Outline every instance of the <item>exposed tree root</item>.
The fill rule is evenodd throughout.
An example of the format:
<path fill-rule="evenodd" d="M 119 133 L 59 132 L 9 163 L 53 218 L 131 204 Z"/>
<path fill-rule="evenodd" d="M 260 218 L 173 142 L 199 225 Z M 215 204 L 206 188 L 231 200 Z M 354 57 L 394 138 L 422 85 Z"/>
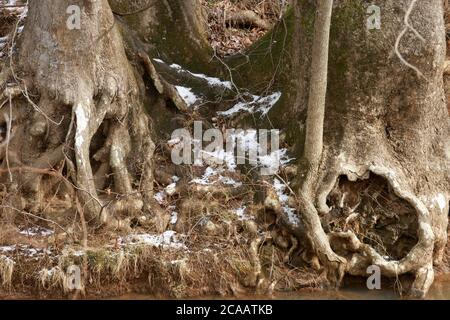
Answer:
<path fill-rule="evenodd" d="M 316 253 L 320 261 L 323 265 L 326 273 L 326 277 L 330 283 L 331 286 L 335 287 L 339 287 L 345 273 L 345 266 L 347 262 L 344 258 L 339 256 L 333 251 L 326 235 L 321 225 L 321 222 L 317 211 L 312 202 L 305 198 L 299 200 L 299 212 L 302 212 L 302 220 L 305 225 L 305 229 L 308 230 L 307 237 L 311 242 L 313 251 Z"/>

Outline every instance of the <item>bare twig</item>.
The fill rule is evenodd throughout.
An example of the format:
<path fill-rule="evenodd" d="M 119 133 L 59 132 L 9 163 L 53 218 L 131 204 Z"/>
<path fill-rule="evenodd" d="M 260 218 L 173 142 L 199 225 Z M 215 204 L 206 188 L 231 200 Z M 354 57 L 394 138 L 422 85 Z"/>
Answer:
<path fill-rule="evenodd" d="M 408 30 L 410 30 L 423 42 L 425 42 L 425 40 L 415 28 L 410 24 L 409 20 L 417 0 L 412 0 L 410 5 L 405 15 L 404 20 L 405 27 L 404 28 L 398 37 L 397 37 L 395 45 L 395 51 L 397 56 L 404 65 L 405 65 L 409 68 L 415 71 L 418 76 L 421 77 L 425 78 L 424 74 L 416 67 L 407 61 L 400 52 L 399 48 L 401 40 L 404 37 Z"/>

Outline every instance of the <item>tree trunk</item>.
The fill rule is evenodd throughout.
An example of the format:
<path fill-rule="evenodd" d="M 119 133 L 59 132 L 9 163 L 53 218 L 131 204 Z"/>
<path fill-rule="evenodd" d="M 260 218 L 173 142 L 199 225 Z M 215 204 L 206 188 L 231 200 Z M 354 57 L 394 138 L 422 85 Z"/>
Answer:
<path fill-rule="evenodd" d="M 124 0 L 110 0 L 109 2 L 114 13 L 118 17 L 125 23 L 130 33 L 138 36 L 139 44 L 153 57 L 159 57 L 168 62 L 175 62 L 198 72 L 204 72 L 211 71 L 211 67 L 207 66 L 212 54 L 212 50 L 209 45 L 207 35 L 206 17 L 202 11 L 202 7 L 200 1 L 194 0 L 141 0 L 131 2 Z"/>
<path fill-rule="evenodd" d="M 380 6 L 383 13 L 382 32 L 363 30 L 351 36 L 352 23 L 339 25 L 337 19 L 350 18 L 351 5 L 341 4 L 342 10 L 336 14 L 336 33 L 332 41 L 346 48 L 346 52 L 334 50 L 325 126 L 325 148 L 321 172 L 317 177 L 314 193 L 317 207 L 322 216 L 323 225 L 329 229 L 331 242 L 346 241 L 351 253 L 344 251 L 348 262 L 346 268 L 351 274 L 364 274 L 367 266 L 373 264 L 378 265 L 385 276 L 395 277 L 404 273 L 412 273 L 416 276 L 411 293 L 416 296 L 424 296 L 433 280 L 433 265 L 441 262 L 447 238 L 447 223 L 450 186 L 449 165 L 449 119 L 446 111 L 442 80 L 442 68 L 445 56 L 445 44 L 442 5 L 439 1 L 422 1 L 417 3 L 408 1 L 389 1 Z M 364 240 L 364 235 L 355 236 L 355 227 L 334 226 L 324 221 L 339 213 L 337 200 L 333 202 L 331 194 L 340 197 L 340 206 L 347 207 L 342 218 L 363 216 L 364 220 L 375 219 L 372 228 L 407 228 L 393 236 L 383 232 L 363 231 L 377 239 Z M 402 203 L 407 210 L 392 206 L 394 202 Z M 371 197 L 375 201 L 364 205 L 364 197 Z M 385 207 L 388 212 L 384 213 L 371 206 Z M 405 248 L 402 252 L 394 253 L 393 248 Z M 383 177 L 385 186 L 380 187 L 381 181 L 379 177 Z M 354 18 L 353 28 L 360 20 Z M 390 199 L 377 200 L 380 195 Z M 382 245 L 375 245 L 376 240 L 382 241 Z M 408 214 L 414 219 L 406 222 Z M 360 184 L 361 179 L 368 179 L 366 183 Z M 411 16 L 402 19 L 405 12 Z"/>
<path fill-rule="evenodd" d="M 154 148 L 150 135 L 149 119 L 144 112 L 142 89 L 144 85 L 142 80 L 129 63 L 124 49 L 122 37 L 107 1 L 82 1 L 77 4 L 81 7 L 80 29 L 70 30 L 67 25 L 69 17 L 67 10 L 72 3 L 68 1 L 30 1 L 29 15 L 21 43 L 18 64 L 23 72 L 20 76 L 22 88 L 30 93 L 29 103 L 32 107 L 31 121 L 26 121 L 19 127 L 23 135 L 16 135 L 11 142 L 11 151 L 26 141 L 28 150 L 18 156 L 17 164 L 33 164 L 34 158 L 43 159 L 59 150 L 56 161 L 39 160 L 46 166 L 55 166 L 64 160 L 75 184 L 78 195 L 90 220 L 95 218 L 102 223 L 121 220 L 117 219 L 110 220 L 111 201 L 99 195 L 94 174 L 101 168 L 109 167 L 114 177 L 114 191 L 122 195 L 113 201 L 115 206 L 123 207 L 119 203 L 124 201 L 126 210 L 133 213 L 142 209 L 142 197 L 149 198 L 152 192 L 152 176 L 151 159 Z M 38 183 L 39 179 L 34 175 L 24 175 L 23 187 L 30 193 L 42 193 L 46 190 Z M 136 191 L 134 181 L 141 182 Z M 30 139 L 24 135 L 30 133 Z"/>

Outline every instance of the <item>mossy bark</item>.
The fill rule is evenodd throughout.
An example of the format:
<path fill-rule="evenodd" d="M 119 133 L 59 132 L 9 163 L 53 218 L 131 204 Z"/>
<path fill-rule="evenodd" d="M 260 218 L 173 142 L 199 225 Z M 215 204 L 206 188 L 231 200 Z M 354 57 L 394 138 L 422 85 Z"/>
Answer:
<path fill-rule="evenodd" d="M 315 212 L 322 222 L 322 226 L 304 221 L 310 239 L 326 269 L 341 268 L 352 274 L 361 274 L 368 265 L 375 264 L 381 267 L 383 274 L 388 277 L 411 272 L 417 276 L 410 293 L 420 296 L 426 293 L 433 279 L 433 264 L 441 261 L 447 238 L 447 221 L 450 193 L 450 174 L 449 151 L 450 123 L 445 105 L 442 78 L 442 69 L 445 56 L 445 34 L 442 3 L 438 1 L 418 1 L 412 9 L 410 1 L 338 1 L 334 4 L 331 31 L 328 87 L 324 129 L 324 149 L 319 170 L 313 177 L 309 188 L 300 190 L 297 198 L 310 197 L 314 200 L 312 207 L 300 201 L 299 212 L 301 218 L 307 210 Z M 228 62 L 236 69 L 235 79 L 241 84 L 255 84 L 252 90 L 264 90 L 268 85 L 273 90 L 282 90 L 283 96 L 278 104 L 269 114 L 270 124 L 285 131 L 288 142 L 299 160 L 298 184 L 303 186 L 310 168 L 304 157 L 306 109 L 308 98 L 315 10 L 314 1 L 305 0 L 299 2 L 273 30 L 250 49 L 246 56 L 231 57 Z M 317 240 L 317 232 L 326 226 L 331 213 L 330 192 L 341 185 L 339 181 L 346 177 L 351 181 L 371 179 L 379 175 L 387 181 L 393 197 L 405 200 L 415 209 L 410 214 L 419 220 L 416 228 L 417 242 L 400 261 L 386 260 L 371 247 L 351 234 L 351 229 L 337 235 L 328 229 L 328 234 L 336 243 L 345 238 L 350 251 L 341 256 L 347 259 L 332 267 Z M 382 30 L 367 29 L 367 9 L 372 4 L 381 8 Z M 405 27 L 404 19 L 409 9 L 411 14 L 407 22 L 418 31 L 418 37 L 409 26 L 400 39 Z M 330 271 L 330 280 L 338 281 L 343 276 Z M 416 67 L 423 76 L 417 75 Z M 396 53 L 396 42 L 400 56 Z"/>

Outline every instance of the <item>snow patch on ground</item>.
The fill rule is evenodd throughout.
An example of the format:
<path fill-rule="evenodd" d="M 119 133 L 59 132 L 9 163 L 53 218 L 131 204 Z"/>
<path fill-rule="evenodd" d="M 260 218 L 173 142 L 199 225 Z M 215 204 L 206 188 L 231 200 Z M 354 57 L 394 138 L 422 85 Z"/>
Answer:
<path fill-rule="evenodd" d="M 16 245 L 12 245 L 8 246 L 0 246 L 0 252 L 4 253 L 11 252 L 15 251 L 16 249 Z"/>
<path fill-rule="evenodd" d="M 211 167 L 207 167 L 202 177 L 200 178 L 193 179 L 190 183 L 198 184 L 203 185 L 209 185 L 213 183 L 210 180 L 210 178 L 218 174 L 219 172 L 219 171 Z"/>
<path fill-rule="evenodd" d="M 77 250 L 76 252 L 75 250 L 72 254 L 73 256 L 78 257 L 84 256 L 86 253 L 84 250 Z"/>
<path fill-rule="evenodd" d="M 166 197 L 166 193 L 163 191 L 161 191 L 159 192 L 154 195 L 154 199 L 160 204 L 163 205 Z"/>
<path fill-rule="evenodd" d="M 22 244 L 19 245 L 1 246 L 0 247 L 0 252 L 4 254 L 13 254 L 28 258 L 32 258 L 32 259 L 37 261 L 45 256 L 50 256 L 53 254 L 51 250 L 44 248 L 35 248 L 31 246 Z"/>
<path fill-rule="evenodd" d="M 176 188 L 177 184 L 175 182 L 167 186 L 164 190 L 167 195 L 171 196 L 175 194 L 176 190 Z"/>
<path fill-rule="evenodd" d="M 278 172 L 280 167 L 289 163 L 295 159 L 288 156 L 288 150 L 284 148 L 282 149 L 276 150 L 267 155 L 261 156 L 258 157 L 259 162 L 259 166 L 274 174 Z"/>
<path fill-rule="evenodd" d="M 240 102 L 236 104 L 230 109 L 225 111 L 221 111 L 217 113 L 220 116 L 231 117 L 241 112 L 256 113 L 260 113 L 262 117 L 268 114 L 268 113 L 272 108 L 278 102 L 281 97 L 281 92 L 276 92 L 270 95 L 262 97 L 263 96 L 251 95 L 249 102 Z"/>
<path fill-rule="evenodd" d="M 235 187 L 239 187 L 243 185 L 241 184 L 243 183 L 236 181 L 230 177 L 228 177 L 220 176 L 218 180 L 219 182 L 224 184 L 226 185 L 230 185 Z"/>
<path fill-rule="evenodd" d="M 229 171 L 234 171 L 237 166 L 235 159 L 235 157 L 234 152 L 227 152 L 223 147 L 212 152 L 208 152 L 203 150 L 200 150 L 201 153 L 204 161 L 209 164 L 217 164 L 221 165 L 223 164 L 227 167 Z"/>
<path fill-rule="evenodd" d="M 296 214 L 296 210 L 288 206 L 289 197 L 287 193 L 286 195 L 286 191 L 287 187 L 286 184 L 280 181 L 279 179 L 275 178 L 274 181 L 273 186 L 277 194 L 283 210 L 289 222 L 295 226 L 298 226 L 300 222 L 299 218 Z"/>
<path fill-rule="evenodd" d="M 181 98 L 182 98 L 187 105 L 188 107 L 192 107 L 198 100 L 201 100 L 193 93 L 191 88 L 189 88 L 181 86 L 175 86 L 176 89 Z"/>
<path fill-rule="evenodd" d="M 240 147 L 242 147 L 249 152 L 247 154 L 257 154 L 257 162 L 256 166 L 267 169 L 271 169 L 270 171 L 274 173 L 278 172 L 280 166 L 288 163 L 294 159 L 288 157 L 287 153 L 287 149 L 281 149 L 275 150 L 267 154 L 264 154 L 263 149 L 258 141 L 257 132 L 256 130 L 249 130 L 245 131 L 241 131 L 232 137 L 234 144 L 238 143 Z"/>
<path fill-rule="evenodd" d="M 221 175 L 224 171 L 223 169 L 215 169 L 211 167 L 207 167 L 202 177 L 200 178 L 196 178 L 190 181 L 190 183 L 195 184 L 207 186 L 208 185 L 212 185 L 216 183 L 221 183 L 227 185 L 231 185 L 235 187 L 239 187 L 242 186 L 242 183 L 234 180 L 232 178 Z"/>
<path fill-rule="evenodd" d="M 146 245 L 156 247 L 160 247 L 166 249 L 178 249 L 176 250 L 184 249 L 188 249 L 185 245 L 178 240 L 177 235 L 175 231 L 166 231 L 160 235 L 148 234 L 137 234 L 129 235 L 124 239 L 120 239 L 123 246 L 124 245 Z"/>
<path fill-rule="evenodd" d="M 172 179 L 172 183 L 165 187 L 164 190 L 158 192 L 154 194 L 154 199 L 161 205 L 165 204 L 165 202 L 168 196 L 171 196 L 175 194 L 176 192 L 177 183 L 180 179 L 179 177 L 175 176 L 173 176 Z"/>
<path fill-rule="evenodd" d="M 203 156 L 203 160 L 210 165 L 218 165 L 226 167 L 229 171 L 234 172 L 238 164 L 249 164 L 255 167 L 261 168 L 272 175 L 278 172 L 280 166 L 285 165 L 296 159 L 288 157 L 288 151 L 286 148 L 275 150 L 266 154 L 258 141 L 257 130 L 239 130 L 226 137 L 227 141 L 232 141 L 231 146 L 227 146 L 228 151 L 223 148 L 219 148 L 212 152 L 200 150 Z M 245 149 L 245 153 L 240 154 L 235 152 L 237 145 L 243 152 Z M 249 157 L 249 155 L 255 155 L 256 159 L 241 158 L 243 157 Z M 201 184 L 209 184 L 209 182 L 204 183 L 198 182 Z M 212 170 L 211 168 L 207 170 Z"/>
<path fill-rule="evenodd" d="M 40 236 L 47 237 L 54 234 L 54 231 L 49 229 L 43 228 L 38 226 L 34 226 L 36 227 L 33 227 L 21 230 L 18 232 L 21 234 L 29 236 Z"/>
<path fill-rule="evenodd" d="M 34 248 L 26 245 L 21 245 L 20 248 L 21 252 L 26 256 L 35 258 L 35 260 L 37 260 L 42 257 L 46 255 L 50 255 L 52 254 L 51 250 L 38 248 Z"/>
<path fill-rule="evenodd" d="M 170 224 L 172 224 L 173 225 L 177 223 L 178 219 L 178 212 L 174 211 L 170 213 L 172 214 L 171 215 Z"/>

